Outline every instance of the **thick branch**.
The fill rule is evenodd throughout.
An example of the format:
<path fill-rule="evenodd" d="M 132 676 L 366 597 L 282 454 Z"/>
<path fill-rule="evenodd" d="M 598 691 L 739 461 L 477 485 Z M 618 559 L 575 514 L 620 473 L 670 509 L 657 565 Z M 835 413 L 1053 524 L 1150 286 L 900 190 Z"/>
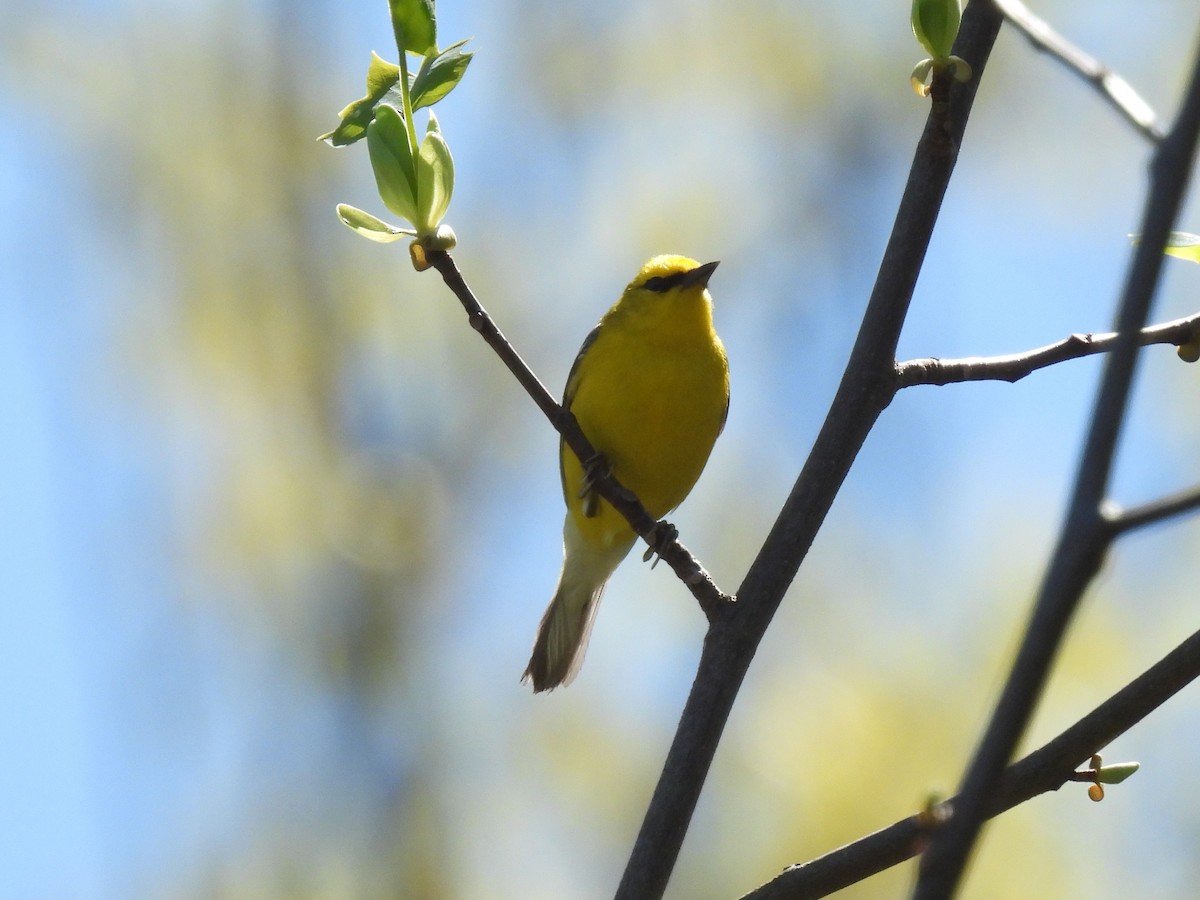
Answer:
<path fill-rule="evenodd" d="M 1115 332 L 1097 334 L 1077 333 L 1055 343 L 1020 353 L 987 357 L 970 357 L 955 359 L 923 358 L 898 363 L 896 369 L 900 388 L 920 385 L 945 385 L 964 382 L 995 380 L 1013 383 L 1040 369 L 1066 361 L 1112 351 L 1118 343 L 1119 335 Z M 1138 332 L 1138 345 L 1167 344 L 1179 345 L 1200 336 L 1200 312 L 1173 321 L 1145 328 Z"/>
<path fill-rule="evenodd" d="M 1163 135 L 1152 108 L 1121 76 L 1068 41 L 1028 9 L 1021 0 L 992 0 L 1011 24 L 1024 34 L 1035 48 L 1051 55 L 1080 76 L 1093 87 L 1128 121 L 1144 136 L 1153 141 L 1161 140 Z"/>
<path fill-rule="evenodd" d="M 582 461 L 591 460 L 597 455 L 572 414 L 555 400 L 501 332 L 473 294 L 449 253 L 431 250 L 426 257 L 466 310 L 470 324 L 507 366 L 572 450 Z M 660 542 L 656 521 L 645 509 L 636 496 L 610 474 L 598 473 L 592 484 L 603 498 L 625 517 L 636 532 L 652 546 L 688 587 L 711 621 L 719 607 L 732 600 L 719 590 L 708 573 L 679 541 Z"/>
<path fill-rule="evenodd" d="M 981 742 L 964 777 L 954 814 L 948 825 L 937 834 L 923 858 L 914 897 L 918 900 L 940 900 L 953 896 L 985 818 L 993 804 L 1000 777 L 1030 719 L 1072 615 L 1115 533 L 1102 511 L 1119 435 L 1125 416 L 1137 358 L 1138 333 L 1146 322 L 1163 261 L 1162 250 L 1186 192 L 1200 132 L 1200 55 L 1198 51 L 1186 95 L 1174 128 L 1158 146 L 1151 168 L 1151 185 L 1143 217 L 1143 239 L 1137 248 L 1122 295 L 1115 330 L 1120 335 L 1106 362 L 1067 517 L 1012 670 Z"/>
<path fill-rule="evenodd" d="M 995 816 L 1047 791 L 1056 790 L 1070 780 L 1075 766 L 1147 717 L 1162 704 L 1200 676 L 1200 632 L 1195 633 L 1125 687 L 1045 745 L 1007 768 L 1000 779 L 987 817 Z M 929 836 L 929 823 L 939 818 L 916 814 L 809 862 L 789 868 L 774 879 L 747 894 L 742 900 L 796 900 L 823 897 L 918 855 Z M 952 797 L 947 803 L 952 808 L 958 800 Z"/>
<path fill-rule="evenodd" d="M 726 605 L 711 623 L 702 651 L 698 672 L 658 783 L 616 895 L 618 899 L 649 900 L 663 895 L 722 733 L 749 664 L 788 586 L 792 581 L 872 425 L 895 393 L 895 350 L 934 225 L 957 158 L 957 150 L 1002 17 L 987 2 L 967 5 L 954 52 L 973 66 L 975 80 L 951 89 L 949 78 L 934 81 L 933 102 L 859 333 L 831 408 L 797 482 L 737 594 L 739 603 Z"/>

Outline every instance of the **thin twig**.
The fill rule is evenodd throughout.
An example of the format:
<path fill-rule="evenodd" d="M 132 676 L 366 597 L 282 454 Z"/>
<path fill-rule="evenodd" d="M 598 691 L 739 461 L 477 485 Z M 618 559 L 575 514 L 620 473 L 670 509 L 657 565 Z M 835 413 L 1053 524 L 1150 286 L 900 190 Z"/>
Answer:
<path fill-rule="evenodd" d="M 990 818 L 1046 792 L 1058 789 L 1074 779 L 1074 767 L 1149 716 L 1157 708 L 1200 676 L 1200 632 L 1196 632 L 1154 665 L 1048 743 L 1007 768 L 999 780 L 993 802 L 986 815 Z M 928 813 L 911 816 L 811 861 L 785 870 L 773 880 L 746 894 L 743 900 L 797 900 L 822 897 L 890 868 L 920 853 L 929 835 L 931 819 Z M 958 801 L 954 797 L 947 802 L 952 809 Z"/>
<path fill-rule="evenodd" d="M 496 353 L 514 375 L 565 441 L 581 460 L 592 460 L 597 454 L 572 414 L 557 402 L 504 336 L 470 289 L 450 254 L 444 251 L 429 250 L 426 256 L 467 312 L 469 324 Z M 645 509 L 637 497 L 609 473 L 597 473 L 592 483 L 600 495 L 628 520 L 632 528 L 657 551 L 659 555 L 688 587 L 709 619 L 713 620 L 720 608 L 733 599 L 721 592 L 711 577 L 678 539 L 659 543 L 658 523 Z"/>
<path fill-rule="evenodd" d="M 728 604 L 710 626 L 704 642 L 697 675 L 616 895 L 621 900 L 656 900 L 665 891 L 712 760 L 750 662 L 784 594 L 794 578 L 870 430 L 895 393 L 895 350 L 946 188 L 949 183 L 975 95 L 1002 20 L 990 3 L 972 3 L 966 7 L 954 53 L 971 64 L 976 78 L 965 84 L 934 83 L 933 101 L 859 332 L 830 410 L 789 497 L 737 593 L 738 603 Z"/>
<path fill-rule="evenodd" d="M 1200 134 L 1200 53 L 1198 49 L 1184 101 L 1172 131 L 1159 143 L 1151 166 L 1151 182 L 1143 217 L 1143 241 L 1137 248 L 1123 289 L 1115 330 L 1120 336 L 1105 365 L 1066 520 L 1037 597 L 1034 611 L 993 716 L 965 774 L 952 820 L 935 837 L 922 859 L 914 900 L 943 900 L 953 896 L 995 796 L 997 783 L 1033 713 L 1071 618 L 1087 586 L 1091 583 L 1115 534 L 1102 512 L 1120 432 L 1125 417 L 1137 359 L 1138 334 L 1145 324 L 1158 283 L 1163 259 L 1162 249 L 1185 196 Z"/>
<path fill-rule="evenodd" d="M 1200 485 L 1166 497 L 1124 510 L 1112 504 L 1107 505 L 1103 511 L 1108 524 L 1115 534 L 1121 534 L 1136 529 L 1156 524 L 1200 509 Z"/>
<path fill-rule="evenodd" d="M 1163 134 L 1153 110 L 1125 79 L 1111 69 L 1068 41 L 1035 14 L 1020 0 L 992 0 L 1012 25 L 1025 35 L 1035 48 L 1051 55 L 1080 76 L 1093 87 L 1136 129 L 1146 138 L 1155 142 L 1162 140 Z"/>
<path fill-rule="evenodd" d="M 970 357 L 954 359 L 922 358 L 898 363 L 896 368 L 900 388 L 922 385 L 944 385 L 973 381 L 996 380 L 1013 383 L 1040 369 L 1062 362 L 1112 351 L 1118 342 L 1119 336 L 1115 331 L 1101 334 L 1077 333 L 1055 343 L 1019 353 L 986 357 Z M 1138 345 L 1168 344 L 1179 345 L 1200 335 L 1200 312 L 1192 315 L 1143 329 L 1138 334 Z"/>

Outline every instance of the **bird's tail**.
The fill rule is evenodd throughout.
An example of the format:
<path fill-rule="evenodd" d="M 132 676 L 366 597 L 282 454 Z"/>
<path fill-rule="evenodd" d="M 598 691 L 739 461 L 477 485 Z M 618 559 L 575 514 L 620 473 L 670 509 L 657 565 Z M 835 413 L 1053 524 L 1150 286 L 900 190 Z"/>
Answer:
<path fill-rule="evenodd" d="M 592 626 L 604 588 L 613 571 L 628 552 L 635 540 L 631 533 L 629 540 L 620 539 L 610 547 L 598 547 L 583 539 L 569 512 L 564 527 L 564 563 L 557 590 L 541 621 L 529 663 L 522 677 L 522 681 L 531 681 L 535 693 L 570 683 L 581 666 Z"/>

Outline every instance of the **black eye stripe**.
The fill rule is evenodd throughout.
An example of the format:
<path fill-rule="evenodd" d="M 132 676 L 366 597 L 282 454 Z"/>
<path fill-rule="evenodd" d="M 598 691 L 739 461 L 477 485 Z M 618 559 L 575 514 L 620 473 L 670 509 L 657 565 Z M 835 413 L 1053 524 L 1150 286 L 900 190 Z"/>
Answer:
<path fill-rule="evenodd" d="M 664 276 L 656 276 L 649 279 L 641 286 L 651 292 L 664 292 L 681 285 L 688 273 L 686 272 L 677 272 L 670 275 Z"/>

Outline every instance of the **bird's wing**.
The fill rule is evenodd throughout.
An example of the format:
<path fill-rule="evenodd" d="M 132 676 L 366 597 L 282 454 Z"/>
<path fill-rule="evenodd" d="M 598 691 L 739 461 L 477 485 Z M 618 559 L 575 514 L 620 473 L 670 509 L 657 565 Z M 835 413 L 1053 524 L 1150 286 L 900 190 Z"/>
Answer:
<path fill-rule="evenodd" d="M 570 410 L 577 387 L 578 377 L 578 372 L 582 359 L 593 344 L 600 333 L 601 325 L 597 324 L 588 334 L 585 338 L 570 369 L 564 390 L 562 405 L 564 409 Z M 563 466 L 563 454 L 567 449 L 560 437 L 560 479 L 565 497 L 567 491 Z"/>

